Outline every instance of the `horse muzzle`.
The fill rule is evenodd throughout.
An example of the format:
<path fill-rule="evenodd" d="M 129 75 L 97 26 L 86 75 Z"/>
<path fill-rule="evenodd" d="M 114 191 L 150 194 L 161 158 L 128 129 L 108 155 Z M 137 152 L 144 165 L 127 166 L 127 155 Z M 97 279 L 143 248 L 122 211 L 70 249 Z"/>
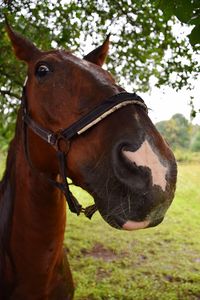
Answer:
<path fill-rule="evenodd" d="M 153 212 L 142 221 L 136 221 L 129 219 L 130 220 L 125 220 L 121 217 L 117 216 L 113 216 L 113 220 L 115 220 L 116 221 L 112 223 L 112 225 L 117 224 L 118 228 L 120 228 L 124 230 L 131 231 L 136 230 L 143 229 L 151 227 L 154 227 L 160 224 L 164 219 L 165 211 L 158 215 L 156 213 L 154 218 L 153 216 Z"/>
<path fill-rule="evenodd" d="M 157 153 L 150 143 L 145 140 L 138 149 L 134 150 L 129 146 L 122 144 L 114 149 L 113 160 L 113 164 L 114 178 L 112 183 L 107 188 L 111 192 L 107 194 L 107 201 L 110 205 L 105 209 L 106 204 L 100 204 L 104 201 L 97 201 L 97 206 L 103 218 L 113 227 L 126 230 L 137 230 L 156 226 L 163 221 L 165 214 L 171 203 L 174 197 L 176 182 L 176 163 L 174 157 L 170 160 L 165 159 L 160 153 Z"/>
<path fill-rule="evenodd" d="M 141 211 L 134 210 L 134 209 L 128 213 L 125 213 L 126 209 L 126 207 L 122 208 L 123 209 L 118 209 L 118 214 L 111 214 L 105 215 L 104 212 L 100 212 L 102 216 L 108 224 L 115 228 L 130 231 L 148 228 L 150 227 L 154 227 L 160 224 L 164 219 L 165 214 L 168 208 L 168 206 L 164 205 L 160 205 L 160 207 L 156 207 L 156 208 L 146 215 L 145 209 L 143 209 L 143 212 L 144 216 L 141 216 Z"/>

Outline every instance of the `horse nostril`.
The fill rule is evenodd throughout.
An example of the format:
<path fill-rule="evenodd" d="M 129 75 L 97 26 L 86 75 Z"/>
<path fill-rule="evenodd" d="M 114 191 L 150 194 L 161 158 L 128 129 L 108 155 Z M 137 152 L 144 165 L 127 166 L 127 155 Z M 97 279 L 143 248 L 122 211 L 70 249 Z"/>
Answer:
<path fill-rule="evenodd" d="M 167 183 L 166 176 L 168 172 L 168 165 L 164 165 L 162 161 L 161 155 L 158 153 L 156 153 L 151 144 L 146 140 L 145 140 L 140 147 L 140 148 L 135 151 L 131 151 L 123 149 L 122 148 L 122 153 L 125 158 L 131 163 L 134 165 L 148 169 L 151 173 L 152 180 L 152 184 L 155 185 L 160 186 L 163 191 L 167 190 L 166 189 Z"/>
<path fill-rule="evenodd" d="M 138 165 L 132 161 L 127 158 L 125 154 L 130 149 L 130 153 L 134 153 L 138 150 L 134 150 L 134 149 L 130 144 L 126 143 L 121 144 L 114 148 L 113 155 L 113 170 L 116 177 L 123 185 L 124 183 L 124 187 L 128 187 L 130 190 L 134 189 L 134 191 L 141 191 L 149 189 L 152 185 L 152 181 L 151 174 L 149 168 L 148 168 Z"/>

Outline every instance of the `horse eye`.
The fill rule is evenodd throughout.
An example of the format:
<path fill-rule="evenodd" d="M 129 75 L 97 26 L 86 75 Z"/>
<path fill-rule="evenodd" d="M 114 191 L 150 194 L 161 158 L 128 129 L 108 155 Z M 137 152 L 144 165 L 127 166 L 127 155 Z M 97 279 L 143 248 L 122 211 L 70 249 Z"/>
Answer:
<path fill-rule="evenodd" d="M 36 77 L 37 75 L 40 79 L 41 78 L 47 75 L 50 71 L 49 67 L 46 65 L 40 65 L 36 70 Z"/>

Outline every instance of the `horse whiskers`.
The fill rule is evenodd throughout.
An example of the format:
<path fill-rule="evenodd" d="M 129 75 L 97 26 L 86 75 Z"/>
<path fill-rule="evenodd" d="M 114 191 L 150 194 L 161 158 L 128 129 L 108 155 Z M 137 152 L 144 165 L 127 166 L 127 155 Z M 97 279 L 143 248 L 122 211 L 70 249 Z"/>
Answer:
<path fill-rule="evenodd" d="M 124 211 L 123 204 L 121 202 L 122 211 L 126 219 L 128 219 L 127 215 L 126 214 L 126 210 L 125 212 L 126 208 Z"/>
<path fill-rule="evenodd" d="M 116 228 L 120 228 L 119 229 L 121 228 L 116 222 L 113 218 L 114 217 L 110 216 L 106 218 L 105 218 L 108 223 L 112 226 Z"/>
<path fill-rule="evenodd" d="M 108 211 L 109 210 L 102 212 L 102 213 L 104 217 L 105 219 L 106 217 L 106 219 L 115 215 L 118 216 L 116 215 L 121 215 L 123 214 L 126 220 L 128 218 L 127 213 L 129 212 L 129 208 L 125 207 L 124 209 L 123 204 L 120 204 L 120 205 L 113 209 L 114 210 Z"/>

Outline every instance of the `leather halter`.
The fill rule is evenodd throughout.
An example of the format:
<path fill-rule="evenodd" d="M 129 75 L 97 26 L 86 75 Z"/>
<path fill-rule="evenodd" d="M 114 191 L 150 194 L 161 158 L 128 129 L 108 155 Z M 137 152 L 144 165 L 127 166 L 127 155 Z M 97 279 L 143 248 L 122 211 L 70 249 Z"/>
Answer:
<path fill-rule="evenodd" d="M 28 105 L 26 95 L 26 87 L 25 84 L 23 88 L 22 101 L 22 105 L 23 113 L 22 113 L 24 133 L 24 142 L 25 154 L 28 162 L 32 169 L 34 169 L 41 175 L 47 179 L 50 183 L 61 190 L 64 194 L 70 210 L 78 215 L 82 212 L 90 219 L 97 209 L 96 204 L 83 208 L 79 203 L 70 191 L 69 186 L 67 179 L 67 173 L 66 158 L 70 148 L 70 144 L 72 139 L 78 136 L 87 131 L 108 116 L 119 109 L 125 106 L 133 104 L 141 106 L 145 110 L 146 114 L 148 111 L 147 107 L 143 100 L 136 93 L 132 93 L 122 92 L 110 97 L 104 101 L 99 105 L 87 114 L 68 127 L 58 132 L 54 132 L 42 127 L 32 119 L 28 111 Z M 27 128 L 29 128 L 38 136 L 53 147 L 56 150 L 59 163 L 60 175 L 62 179 L 61 183 L 53 180 L 49 178 L 43 173 L 35 169 L 32 163 L 30 159 L 29 153 L 27 133 Z M 65 146 L 63 147 L 63 141 Z"/>

